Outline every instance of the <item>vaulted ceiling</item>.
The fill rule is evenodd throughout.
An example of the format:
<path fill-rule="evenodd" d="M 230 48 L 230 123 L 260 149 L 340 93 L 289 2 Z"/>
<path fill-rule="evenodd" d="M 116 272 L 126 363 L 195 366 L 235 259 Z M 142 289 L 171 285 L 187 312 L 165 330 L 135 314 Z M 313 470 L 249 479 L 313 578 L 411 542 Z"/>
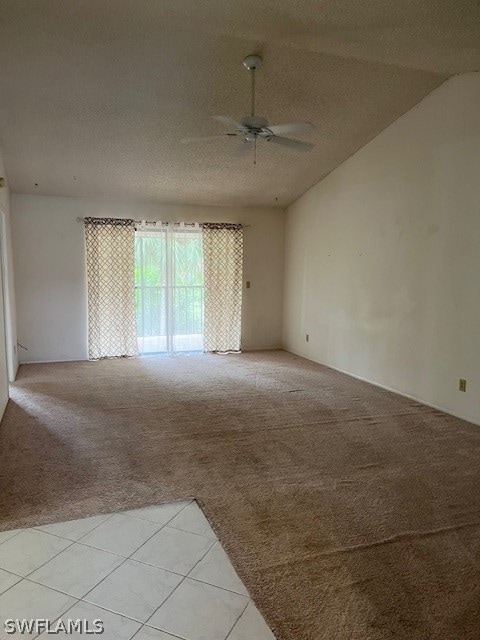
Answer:
<path fill-rule="evenodd" d="M 0 0 L 0 140 L 12 192 L 137 199 L 224 205 L 287 205 L 453 74 L 480 69 L 480 2 L 474 0 L 147 0 Z M 226 138 L 182 145 L 179 141 L 185 137 L 223 133 L 226 128 L 211 119 L 212 114 L 226 114 L 241 119 L 249 110 L 249 75 L 240 62 L 249 53 L 260 53 L 265 61 L 257 76 L 257 113 L 273 123 L 306 119 L 317 127 L 307 139 L 315 143 L 314 151 L 303 154 L 266 143 L 259 145 L 256 166 L 251 155 L 238 158 L 233 151 L 239 141 Z"/>

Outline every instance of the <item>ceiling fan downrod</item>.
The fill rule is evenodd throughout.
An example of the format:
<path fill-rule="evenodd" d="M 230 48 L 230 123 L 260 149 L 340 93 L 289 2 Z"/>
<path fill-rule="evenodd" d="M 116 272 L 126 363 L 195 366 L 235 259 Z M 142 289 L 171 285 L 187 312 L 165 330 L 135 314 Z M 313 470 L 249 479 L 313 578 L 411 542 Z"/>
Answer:
<path fill-rule="evenodd" d="M 243 61 L 244 66 L 248 69 L 251 75 L 251 117 L 254 117 L 255 113 L 255 71 L 261 66 L 262 62 L 262 58 L 257 55 L 248 55 Z"/>

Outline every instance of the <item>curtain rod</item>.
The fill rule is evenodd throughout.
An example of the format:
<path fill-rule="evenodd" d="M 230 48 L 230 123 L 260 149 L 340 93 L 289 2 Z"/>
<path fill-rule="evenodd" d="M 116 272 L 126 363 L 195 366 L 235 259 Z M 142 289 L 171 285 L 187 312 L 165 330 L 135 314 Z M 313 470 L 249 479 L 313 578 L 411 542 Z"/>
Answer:
<path fill-rule="evenodd" d="M 163 226 L 169 226 L 169 224 L 176 225 L 180 225 L 180 222 L 172 222 L 150 221 L 134 220 L 135 225 L 143 225 L 141 224 L 156 226 L 159 222 Z M 191 222 L 189 223 L 185 222 L 184 225 L 187 226 L 194 226 L 197 224 L 201 225 L 202 223 Z M 77 217 L 75 221 L 84 223 L 85 219 L 84 217 Z M 246 228 L 251 227 L 251 224 L 240 224 L 241 228 Z"/>

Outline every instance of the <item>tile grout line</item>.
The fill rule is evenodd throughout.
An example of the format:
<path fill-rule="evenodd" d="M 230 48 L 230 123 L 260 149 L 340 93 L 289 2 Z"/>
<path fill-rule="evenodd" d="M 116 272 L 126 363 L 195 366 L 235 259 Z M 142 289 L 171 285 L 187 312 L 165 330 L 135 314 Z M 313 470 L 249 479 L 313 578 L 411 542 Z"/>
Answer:
<path fill-rule="evenodd" d="M 183 576 L 182 580 L 179 583 L 165 599 L 153 612 L 147 619 L 144 624 L 144 626 L 148 626 L 151 628 L 157 629 L 157 627 L 153 627 L 152 625 L 148 625 L 149 620 L 151 620 L 151 619 L 168 600 L 173 594 L 180 586 L 180 585 L 184 583 L 186 576 Z M 169 632 L 162 630 L 166 633 L 170 633 Z"/>
<path fill-rule="evenodd" d="M 250 594 L 241 593 L 230 588 L 228 588 L 203 580 L 188 575 L 188 576 L 189 580 L 217 588 L 232 594 L 237 595 L 251 599 Z"/>
<path fill-rule="evenodd" d="M 117 515 L 124 515 L 117 512 L 115 512 L 111 514 L 110 515 L 107 519 L 100 523 L 91 530 L 82 536 L 76 541 L 79 542 L 92 533 L 97 529 L 106 524 L 111 520 Z M 88 545 L 84 543 L 86 547 L 87 546 L 91 546 L 93 545 Z M 116 554 L 119 555 L 121 554 Z"/>
<path fill-rule="evenodd" d="M 190 571 L 186 576 L 191 580 L 204 584 L 225 590 L 226 591 L 234 594 L 243 596 L 251 599 L 250 593 L 248 591 L 242 580 L 241 580 L 232 564 L 228 555 L 222 545 L 218 537 L 214 543 L 207 552 L 196 564 Z M 231 589 L 200 579 L 201 578 L 192 577 L 191 574 L 199 563 L 211 552 L 216 545 L 219 545 L 222 550 L 225 554 L 230 565 L 232 567 L 240 582 L 247 592 L 247 594 L 241 593 Z"/>
<path fill-rule="evenodd" d="M 76 600 L 66 611 L 52 621 L 54 622 L 58 620 L 77 604 L 82 603 L 86 604 L 127 619 L 146 627 L 157 629 L 148 625 L 147 624 L 148 620 L 158 611 L 173 593 L 185 580 L 188 576 L 181 576 L 181 574 L 174 574 L 182 578 L 182 579 L 169 595 L 164 599 L 145 622 L 144 622 L 129 615 L 115 611 L 104 606 L 84 599 L 84 598 L 114 571 L 125 563 L 130 558 L 125 558 L 123 562 L 115 568 L 96 585 L 82 597 L 78 597 L 54 587 L 48 586 L 29 578 L 23 578 L 15 574 L 13 574 L 20 578 L 19 583 L 23 580 L 39 586 L 43 587 L 60 594 Z M 208 585 L 227 591 L 229 591 L 215 585 Z M 188 578 L 196 582 L 201 582 L 192 578 Z M 236 595 L 242 595 L 235 592 L 230 592 Z M 176 635 L 169 632 L 165 632 L 174 636 Z M 152 565 L 146 565 L 155 568 L 157 568 Z M 250 602 L 249 596 L 246 596 Z M 182 640 L 184 639 L 178 636 Z M 12 587 L 17 585 L 12 585 Z"/>
<path fill-rule="evenodd" d="M 209 536 L 207 536 L 203 534 L 201 534 L 177 527 L 173 526 L 169 524 L 170 525 L 165 525 L 172 529 L 176 531 L 181 531 L 185 533 L 190 533 L 190 534 L 210 539 L 214 539 Z M 216 535 L 215 540 L 218 540 L 218 538 L 215 533 L 215 532 L 212 532 Z M 212 530 L 213 531 L 213 527 Z"/>
<path fill-rule="evenodd" d="M 228 640 L 228 637 L 245 611 L 249 604 L 252 599 L 249 594 L 247 597 L 247 601 L 244 607 L 225 637 L 225 640 Z M 191 573 L 195 568 L 206 556 L 213 548 L 215 546 L 215 542 L 210 548 L 195 565 L 190 571 L 187 577 L 189 577 Z M 223 549 L 223 548 L 220 542 L 217 537 L 217 541 Z M 240 593 L 235 595 L 241 595 Z M 217 586 L 215 585 L 209 585 L 212 586 Z M 228 553 L 227 556 L 228 558 Z M 189 578 L 192 579 L 194 578 Z M 219 588 L 221 587 L 216 587 Z M 243 581 L 242 582 L 243 585 Z"/>
<path fill-rule="evenodd" d="M 160 526 L 160 528 L 156 531 L 137 548 L 125 559 L 133 559 L 132 556 L 136 553 L 148 542 L 163 529 L 168 526 L 169 523 L 180 514 L 186 508 L 192 503 L 188 503 L 178 512 L 168 520 Z M 161 523 L 152 523 L 155 524 L 159 524 Z"/>
<path fill-rule="evenodd" d="M 20 576 L 19 574 L 13 572 L 12 573 L 31 583 L 51 589 L 64 595 L 78 599 L 78 596 L 73 596 L 70 594 L 43 584 L 31 578 L 30 576 L 37 571 L 56 558 L 62 553 L 74 545 L 78 543 L 78 541 L 72 541 L 69 539 L 36 529 L 34 526 L 23 530 L 24 531 L 38 531 L 46 535 L 50 535 L 57 538 L 70 542 L 70 544 L 43 563 L 24 576 Z M 11 589 L 17 585 L 13 585 L 11 587 L 2 593 L 2 595 Z M 104 522 L 105 522 L 114 514 L 111 514 Z M 96 528 L 95 526 L 92 531 Z"/>
<path fill-rule="evenodd" d="M 152 629 L 157 630 L 156 628 L 148 626 L 144 623 L 136 633 L 129 640 L 135 640 L 135 639 L 140 632 L 145 628 L 148 630 Z M 168 632 L 169 635 L 171 635 L 174 640 L 188 640 L 184 638 L 175 634 L 171 634 L 172 633 Z M 165 633 L 167 632 L 163 632 L 161 633 Z"/>
<path fill-rule="evenodd" d="M 96 607 L 100 609 L 128 619 L 141 625 L 139 629 L 135 632 L 135 636 L 145 624 L 140 621 L 125 615 L 110 610 L 104 607 L 102 607 L 96 604 L 84 600 L 85 597 L 90 593 L 98 586 L 118 568 L 127 562 L 127 560 L 131 559 L 131 556 L 139 549 L 149 540 L 161 530 L 165 527 L 168 522 L 169 522 L 179 514 L 183 509 L 187 507 L 189 503 L 182 508 L 182 509 L 163 525 L 146 541 L 135 550 L 133 551 L 131 555 L 127 557 L 123 556 L 119 556 L 119 554 L 113 554 L 110 552 L 106 552 L 111 554 L 112 555 L 116 555 L 119 557 L 123 558 L 123 561 L 118 565 L 101 580 L 85 594 L 84 595 L 83 597 L 79 598 L 76 596 L 72 596 L 72 595 L 54 588 L 50 587 L 46 587 L 46 585 L 44 585 L 33 580 L 27 578 L 23 578 L 23 579 L 27 579 L 29 582 L 43 586 L 54 591 L 63 595 L 67 595 L 69 597 L 73 598 L 77 601 L 76 602 L 64 612 L 53 621 L 54 622 L 58 621 L 63 616 L 75 606 L 80 602 L 82 602 L 88 605 Z M 82 545 L 83 546 L 91 548 L 97 548 L 90 545 L 87 545 L 78 541 L 81 540 L 81 539 L 90 533 L 89 531 L 87 534 L 75 542 L 72 542 L 72 544 L 66 547 L 63 551 L 69 548 L 75 544 L 77 543 Z M 100 523 L 95 527 L 90 531 L 92 531 L 106 522 L 114 516 L 122 512 L 117 512 L 113 513 L 101 523 Z M 166 599 L 168 599 L 169 595 L 167 597 L 152 614 L 156 612 L 164 603 Z M 176 588 L 182 583 L 185 578 L 183 575 L 182 579 L 179 584 Z M 34 573 L 37 569 L 36 569 L 29 574 Z M 40 636 L 35 636 L 34 640 Z M 53 557 L 56 557 L 61 554 L 55 554 L 57 555 Z M 40 568 L 45 565 L 41 565 L 41 566 L 37 568 Z M 152 565 L 146 565 L 149 566 L 154 566 Z M 180 574 L 174 574 L 177 575 L 182 575 Z M 43 532 L 41 533 L 47 533 L 45 532 L 41 531 Z M 61 536 L 55 536 L 57 537 L 61 537 Z M 99 551 L 105 551 L 103 550 L 99 549 L 101 550 Z M 179 640 L 185 640 L 183 639 L 179 638 L 181 639 Z M 146 521 L 142 519 L 141 519 L 140 520 Z M 160 524 L 158 523 L 153 523 L 156 524 Z M 53 535 L 55 534 L 51 534 L 49 535 Z M 175 572 L 171 572 L 169 573 L 173 573 Z M 53 558 L 50 559 L 53 560 Z M 64 538 L 62 537 L 63 540 Z M 46 564 L 48 563 L 43 563 Z M 16 575 L 18 574 L 13 574 Z"/>
<path fill-rule="evenodd" d="M 42 586 L 62 594 L 76 599 L 77 601 L 81 601 L 85 596 L 80 596 L 69 593 L 58 588 L 47 585 L 32 578 L 26 577 L 25 579 L 32 583 Z M 127 559 L 119 556 L 123 560 L 119 564 L 114 567 L 98 584 L 101 582 L 118 568 L 124 564 Z M 95 587 L 91 588 L 85 595 L 88 595 Z"/>
<path fill-rule="evenodd" d="M 30 577 L 37 569 L 41 568 L 62 553 L 71 547 L 78 544 L 79 545 L 89 549 L 93 549 L 110 555 L 116 556 L 122 561 L 95 586 L 97 586 L 117 569 L 124 564 L 127 560 L 156 569 L 167 572 L 167 573 L 185 578 L 186 576 L 167 568 L 154 565 L 142 560 L 135 559 L 130 556 L 123 556 L 119 554 L 115 554 L 112 552 L 79 542 L 72 542 L 72 544 L 68 546 L 36 569 L 35 569 L 26 576 L 23 576 L 10 570 L 2 569 L 2 570 L 15 576 L 22 580 L 27 580 L 30 582 L 49 588 L 65 595 L 79 599 L 83 599 L 69 593 L 42 583 Z M 211 584 L 207 582 L 195 578 L 189 577 L 189 579 L 222 589 L 240 595 L 244 595 L 226 588 Z M 212 541 L 213 545 L 208 549 L 207 554 L 213 547 L 216 541 Z M 16 585 L 13 585 L 0 594 L 1 595 Z M 88 595 L 95 587 L 93 587 L 84 595 Z M 156 533 L 160 532 L 163 528 L 162 526 Z M 132 555 L 136 554 L 135 550 Z M 212 539 L 206 538 L 208 540 Z"/>
<path fill-rule="evenodd" d="M 24 531 L 28 529 L 28 527 L 26 528 L 21 528 L 17 530 L 14 534 L 2 542 L 1 541 L 0 546 L 4 544 L 10 540 L 14 538 Z M 5 533 L 9 531 L 9 530 L 5 531 L 1 531 L 0 533 Z M 16 530 L 11 530 L 14 531 Z"/>
<path fill-rule="evenodd" d="M 47 525 L 42 525 L 25 529 L 23 530 L 25 531 L 29 530 L 36 531 L 50 535 L 60 539 L 67 540 L 74 543 L 79 542 L 81 539 L 112 518 L 117 513 L 106 514 L 107 517 L 103 521 L 96 525 L 89 531 L 78 539 L 73 541 L 69 538 L 51 532 L 45 531 L 40 527 L 45 526 L 49 526 L 53 524 L 64 524 L 62 523 L 50 523 Z M 94 515 L 90 517 L 95 517 Z"/>
<path fill-rule="evenodd" d="M 29 579 L 29 575 L 30 577 L 34 572 L 43 567 L 62 553 L 68 549 L 75 544 L 74 542 L 70 541 L 69 540 L 70 544 L 68 545 L 45 562 L 41 564 L 37 567 L 24 576 L 21 576 L 25 579 Z M 32 580 L 30 580 L 30 582 L 35 582 Z"/>
<path fill-rule="evenodd" d="M 247 602 L 235 621 L 233 625 L 226 635 L 224 640 L 228 640 L 228 638 L 236 625 L 242 616 L 249 604 L 253 601 L 250 595 L 246 596 L 243 594 L 238 594 L 238 593 L 222 587 L 218 587 L 218 585 L 212 585 L 209 583 L 203 582 L 203 584 L 207 584 L 214 587 L 219 588 L 234 594 L 242 596 L 247 598 Z M 195 578 L 190 578 L 191 580 L 195 580 Z M 203 581 L 197 580 L 199 583 Z"/>
<path fill-rule="evenodd" d="M 184 500 L 179 500 L 172 503 L 166 503 L 159 505 L 153 505 L 145 507 L 141 507 L 137 509 L 129 509 L 125 511 L 115 512 L 115 515 L 119 514 L 138 519 L 148 522 L 152 522 L 154 524 L 159 524 L 154 521 L 148 520 L 139 516 L 136 516 L 131 512 L 143 510 L 147 510 L 153 508 L 160 508 L 163 506 L 170 506 L 170 504 L 177 504 L 185 502 L 187 503 L 171 518 L 164 524 L 168 524 L 174 518 L 178 515 L 196 499 L 194 498 L 187 498 Z M 130 513 L 126 512 L 129 511 Z"/>
<path fill-rule="evenodd" d="M 227 634 L 224 640 L 228 640 L 229 637 L 233 631 L 240 619 L 242 617 L 250 603 L 254 601 L 250 598 L 249 598 L 247 603 L 242 611 Z"/>
<path fill-rule="evenodd" d="M 129 515 L 122 512 L 116 512 L 109 514 L 107 518 L 78 539 L 74 541 L 63 536 L 43 531 L 40 532 L 74 543 L 72 544 L 80 544 L 86 547 L 91 548 L 120 557 L 126 560 L 128 559 L 162 529 L 185 508 L 189 505 L 187 504 L 166 523 L 160 523 Z M 105 524 L 116 515 L 121 515 L 150 524 L 159 526 L 160 527 L 135 550 L 130 555 L 126 556 L 122 554 L 107 550 L 103 548 L 89 544 L 83 540 L 88 536 L 88 535 L 98 528 Z M 35 528 L 31 528 L 31 530 L 38 530 Z"/>
<path fill-rule="evenodd" d="M 81 541 L 96 529 L 105 524 L 116 515 L 123 515 L 152 524 L 161 524 L 157 522 L 122 512 L 117 512 L 109 514 L 103 521 L 96 525 L 89 531 L 75 541 L 56 534 L 44 531 L 39 527 L 31 527 L 30 530 L 35 530 L 40 532 L 66 541 L 70 543 L 66 547 L 30 572 L 26 576 L 22 576 L 14 572 L 4 569 L 8 573 L 19 578 L 19 581 L 25 580 L 31 583 L 44 587 L 73 599 L 75 602 L 64 612 L 52 622 L 57 621 L 80 602 L 97 608 L 132 621 L 140 625 L 140 626 L 131 638 L 133 639 L 144 627 L 156 629 L 146 623 L 158 612 L 173 594 L 187 579 L 219 589 L 247 599 L 246 603 L 225 638 L 227 640 L 248 606 L 252 600 L 249 594 L 240 593 L 190 576 L 191 574 L 198 565 L 212 550 L 218 543 L 223 550 L 223 547 L 217 537 L 213 538 L 195 532 L 182 529 L 169 524 L 186 509 L 192 502 L 196 502 L 195 498 L 188 500 L 182 508 L 168 520 L 164 523 L 146 540 L 128 556 L 125 556 L 90 545 Z M 85 599 L 90 593 L 110 576 L 127 562 L 128 559 L 134 562 L 176 575 L 182 578 L 179 583 L 172 591 L 156 608 L 147 620 L 143 622 L 130 616 L 86 600 Z M 53 560 L 65 551 L 71 548 L 74 544 L 79 544 L 82 546 L 99 550 L 121 559 L 120 563 L 116 566 L 95 585 L 81 597 L 76 596 L 56 588 L 45 585 L 37 581 L 30 577 L 33 573 Z M 136 553 L 156 535 L 166 527 L 200 537 L 210 541 L 211 543 L 207 550 L 197 561 L 189 571 L 187 575 L 183 575 L 171 570 L 144 562 L 139 560 L 135 560 L 132 556 Z M 4 542 L 14 538 L 27 528 L 19 531 Z M 179 640 L 186 640 L 175 634 L 170 634 Z M 8 591 L 16 585 L 11 586 L 2 595 Z M 244 586 L 243 581 L 239 578 L 240 582 Z M 201 509 L 197 502 L 197 508 Z M 41 636 L 35 636 L 36 639 Z"/>
<path fill-rule="evenodd" d="M 21 582 L 22 578 L 16 574 L 10 574 L 12 575 L 16 578 L 18 578 L 18 580 L 13 584 L 9 587 L 2 591 L 0 591 L 0 597 L 12 588 Z M 7 572 L 10 573 L 12 572 Z"/>
<path fill-rule="evenodd" d="M 6 542 L 11 539 L 12 539 L 21 533 L 28 530 L 33 531 L 37 531 L 43 534 L 64 540 L 70 543 L 63 549 L 50 558 L 46 561 L 24 576 L 19 574 L 2 568 L 5 571 L 20 578 L 20 580 L 16 583 L 4 591 L 0 595 L 4 595 L 11 589 L 19 584 L 22 580 L 26 580 L 31 583 L 54 591 L 61 594 L 76 599 L 78 603 L 95 588 L 99 584 L 109 576 L 118 568 L 124 564 L 135 552 L 142 547 L 144 543 L 134 551 L 132 553 L 130 556 L 123 556 L 89 545 L 80 542 L 83 538 L 108 521 L 115 515 L 121 514 L 121 512 L 113 512 L 115 513 L 108 514 L 105 520 L 96 525 L 88 532 L 83 536 L 77 540 L 73 541 L 67 538 L 52 533 L 46 532 L 35 527 L 28 528 L 19 530 L 18 533 L 13 536 L 4 542 Z M 105 553 L 109 553 L 110 555 L 114 555 L 120 558 L 122 558 L 122 562 L 118 565 L 106 576 L 82 597 L 74 596 L 71 594 L 53 587 L 44 584 L 35 580 L 30 577 L 36 571 L 41 568 L 57 557 L 62 553 L 76 544 L 80 544 L 85 547 L 96 549 Z M 169 522 L 188 506 L 189 502 L 176 514 L 166 522 Z M 157 533 L 167 525 L 165 524 L 160 526 L 160 527 L 146 542 L 152 538 Z M 88 604 L 93 604 L 86 601 L 84 601 Z M 56 522 L 51 524 L 57 524 Z M 153 566 L 152 564 L 147 566 Z M 175 573 L 174 571 L 169 573 Z M 155 524 L 160 524 L 158 523 L 152 523 Z M 182 575 L 180 574 L 174 574 L 177 575 Z M 148 522 L 142 519 L 139 519 Z M 59 618 L 55 619 L 58 620 Z"/>
<path fill-rule="evenodd" d="M 190 570 L 187 575 L 183 576 L 183 578 L 180 582 L 167 597 L 155 610 L 147 620 L 144 624 L 148 626 L 147 624 L 150 619 L 159 611 L 161 607 L 163 607 L 168 600 L 173 594 L 185 581 L 191 572 L 205 557 L 208 554 L 215 544 L 214 540 L 212 544 L 208 549 L 194 565 Z M 170 632 L 165 631 L 166 634 Z M 152 627 L 155 628 L 157 627 Z"/>
<path fill-rule="evenodd" d="M 80 598 L 80 601 L 84 602 L 91 605 L 96 606 L 102 609 L 110 612 L 127 618 L 144 625 L 145 623 L 139 620 L 130 617 L 123 614 L 119 614 L 116 612 L 106 608 L 107 607 L 102 607 L 85 599 L 88 595 L 110 576 L 118 569 L 125 564 L 128 560 L 132 560 L 134 562 L 141 562 L 136 560 L 133 560 L 132 556 L 150 540 L 158 533 L 166 527 L 169 522 L 183 511 L 191 502 L 190 500 L 185 506 L 180 509 L 180 511 L 173 516 L 156 531 L 145 541 L 127 557 L 123 556 L 118 556 L 123 558 L 123 561 L 105 576 L 91 589 Z M 150 567 L 168 571 L 168 570 L 145 563 L 140 563 Z M 181 576 L 181 574 L 177 574 L 176 572 L 170 571 L 168 572 L 170 573 Z M 151 522 L 140 518 L 135 518 L 147 522 Z M 166 601 L 164 600 L 154 612 Z M 112 515 L 122 514 L 122 512 L 118 512 Z M 154 524 L 161 524 L 159 523 L 151 523 Z M 90 546 L 85 544 L 84 544 L 84 546 Z M 134 518 L 136 516 L 130 516 Z M 94 546 L 89 548 L 95 548 Z M 182 580 L 179 584 L 181 584 Z"/>
<path fill-rule="evenodd" d="M 59 620 L 66 614 L 75 606 L 78 604 L 79 600 L 77 598 L 77 601 L 69 607 L 51 622 L 55 623 Z M 41 636 L 41 634 L 34 636 L 32 640 L 35 640 Z"/>
<path fill-rule="evenodd" d="M 76 601 L 64 612 L 59 616 L 53 620 L 53 623 L 57 621 L 75 606 L 81 603 L 88 605 L 112 614 L 117 615 L 144 626 L 145 623 L 142 623 L 141 621 L 123 613 L 119 613 L 105 607 L 92 602 L 86 601 L 81 598 L 72 595 L 53 587 L 47 586 L 32 580 L 25 578 L 25 580 L 33 584 L 44 587 L 55 592 L 68 597 Z"/>
<path fill-rule="evenodd" d="M 180 576 L 184 577 L 183 575 L 170 569 L 167 569 L 163 567 L 159 567 L 158 565 L 153 565 L 147 562 L 130 557 L 121 556 L 117 556 L 123 559 L 119 566 L 123 565 L 127 560 L 131 560 L 133 562 L 153 568 L 161 570 L 171 574 Z M 103 550 L 93 547 L 87 545 L 83 545 L 83 546 L 101 551 L 105 553 L 110 553 Z M 162 530 L 160 528 L 159 532 Z"/>
<path fill-rule="evenodd" d="M 87 596 L 97 587 L 105 580 L 117 569 L 124 565 L 128 560 L 132 559 L 132 556 L 145 544 L 165 527 L 166 523 L 162 525 L 159 523 L 151 523 L 154 524 L 160 525 L 160 528 L 156 531 L 143 543 L 128 556 L 124 556 L 119 554 L 113 554 L 113 552 L 108 552 L 103 549 L 98 549 L 98 547 L 94 547 L 78 541 L 78 543 L 86 547 L 91 548 L 97 549 L 106 553 L 111 553 L 109 554 L 115 555 L 122 558 L 122 562 L 115 567 L 105 576 L 93 587 L 84 594 L 84 595 L 78 599 L 89 604 L 95 604 L 89 602 L 83 599 Z M 109 517 L 113 517 L 115 515 L 123 515 L 122 512 L 116 512 Z M 185 505 L 178 513 L 179 513 L 189 505 Z M 141 520 L 145 522 L 151 522 L 139 518 L 135 519 Z M 175 514 L 171 519 L 166 522 L 168 522 L 179 514 Z M 177 575 L 181 575 L 171 571 L 170 573 Z M 99 526 L 104 523 L 99 523 L 101 524 L 97 526 Z M 151 564 L 146 566 L 152 566 Z M 97 604 L 93 606 L 98 606 Z M 116 613 L 115 611 L 111 613 Z M 123 615 L 122 613 L 118 615 Z M 108 519 L 105 521 L 106 523 Z M 84 534 L 87 535 L 89 534 Z M 145 564 L 147 563 L 142 563 Z M 109 609 L 104 609 L 107 610 Z M 127 617 L 129 616 L 124 616 Z M 136 621 L 139 622 L 141 621 Z"/>

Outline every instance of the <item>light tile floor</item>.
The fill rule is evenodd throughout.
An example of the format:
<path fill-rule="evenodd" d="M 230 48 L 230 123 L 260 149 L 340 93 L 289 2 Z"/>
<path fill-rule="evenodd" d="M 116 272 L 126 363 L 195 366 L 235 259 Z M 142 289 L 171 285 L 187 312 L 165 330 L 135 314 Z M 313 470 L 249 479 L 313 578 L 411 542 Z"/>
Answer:
<path fill-rule="evenodd" d="M 91 632 L 96 618 L 102 621 L 105 632 L 98 636 L 107 640 L 276 640 L 251 599 L 200 508 L 194 500 L 188 501 L 14 531 L 0 532 L 0 637 L 48 638 L 95 637 Z M 89 620 L 90 633 L 23 633 L 7 634 L 5 624 L 8 619 L 39 619 L 49 619 L 54 629 L 60 621 Z"/>

